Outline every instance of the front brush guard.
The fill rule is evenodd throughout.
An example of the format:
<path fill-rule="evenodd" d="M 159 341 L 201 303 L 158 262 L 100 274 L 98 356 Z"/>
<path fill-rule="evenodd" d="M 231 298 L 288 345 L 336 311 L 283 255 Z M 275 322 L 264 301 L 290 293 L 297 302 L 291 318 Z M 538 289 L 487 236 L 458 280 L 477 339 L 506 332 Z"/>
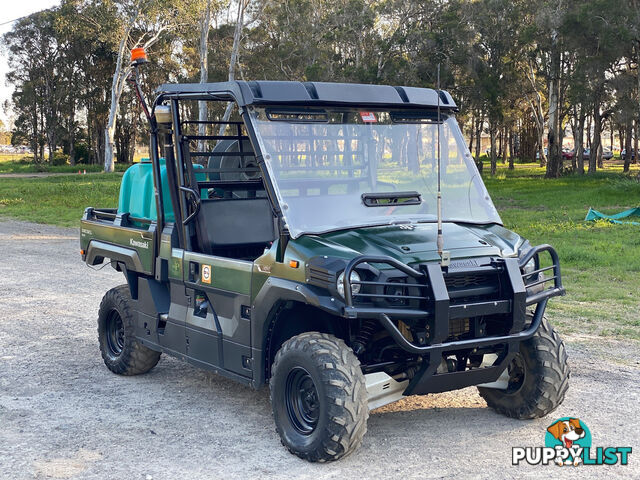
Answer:
<path fill-rule="evenodd" d="M 493 301 L 485 301 L 451 305 L 441 266 L 437 262 L 425 265 L 426 273 L 421 272 L 391 257 L 383 256 L 360 256 L 351 260 L 345 269 L 343 282 L 345 305 L 343 313 L 346 318 L 368 318 L 377 319 L 403 349 L 410 353 L 421 354 L 438 351 L 491 345 L 513 340 L 520 342 L 529 338 L 535 333 L 543 315 L 548 299 L 566 294 L 562 283 L 558 255 L 550 245 L 541 245 L 532 248 L 520 259 L 512 258 L 498 259 L 503 262 L 511 284 L 512 298 Z M 351 284 L 363 284 L 367 282 L 349 281 L 352 271 L 361 263 L 387 264 L 414 278 L 420 286 L 430 286 L 433 300 L 433 308 L 428 310 L 410 309 L 398 309 L 354 306 Z M 472 317 L 498 313 L 511 313 L 513 317 L 512 327 L 508 335 L 444 342 L 448 336 L 450 319 Z M 435 315 L 435 327 L 431 343 L 427 345 L 416 345 L 405 338 L 394 323 L 391 318 L 423 318 Z M 550 254 L 553 264 L 524 275 L 520 271 L 534 256 L 546 251 Z M 526 306 L 537 304 L 534 316 L 534 320 L 528 328 L 524 329 Z M 541 279 L 526 285 L 524 279 L 553 269 L 553 276 Z M 554 286 L 535 293 L 527 294 L 527 289 L 554 281 Z M 479 267 L 466 269 L 471 273 L 482 271 L 492 267 Z"/>
<path fill-rule="evenodd" d="M 360 256 L 350 261 L 344 272 L 344 291 L 345 305 L 343 313 L 346 318 L 365 318 L 376 319 L 384 327 L 400 348 L 412 354 L 428 356 L 429 360 L 439 358 L 442 353 L 488 346 L 505 347 L 492 366 L 464 371 L 439 374 L 435 373 L 440 361 L 427 361 L 413 378 L 404 394 L 420 394 L 444 391 L 493 381 L 497 379 L 516 353 L 520 343 L 532 337 L 540 326 L 548 300 L 553 297 L 566 294 L 562 285 L 558 255 L 550 245 L 542 245 L 531 248 L 521 259 L 514 258 L 496 259 L 493 265 L 466 269 L 470 274 L 497 268 L 504 268 L 509 282 L 510 298 L 493 301 L 482 301 L 451 305 L 442 267 L 437 263 L 425 264 L 423 273 L 388 256 Z M 415 279 L 418 288 L 430 288 L 431 293 L 429 309 L 400 309 L 354 306 L 351 284 L 366 284 L 371 282 L 349 281 L 351 272 L 362 263 L 386 264 Z M 510 314 L 512 319 L 509 334 L 450 341 L 445 341 L 449 336 L 449 320 L 495 314 Z M 429 344 L 419 345 L 408 340 L 400 331 L 393 319 L 425 318 L 434 317 L 434 327 Z M 536 269 L 532 273 L 522 274 L 521 268 L 541 252 L 548 252 L 552 260 L 551 266 Z M 526 307 L 535 304 L 536 308 L 531 323 L 525 327 Z M 553 281 L 553 286 L 534 293 L 532 288 Z M 525 280 L 536 275 L 542 278 L 527 284 Z M 553 269 L 553 276 L 546 278 L 540 274 Z"/>

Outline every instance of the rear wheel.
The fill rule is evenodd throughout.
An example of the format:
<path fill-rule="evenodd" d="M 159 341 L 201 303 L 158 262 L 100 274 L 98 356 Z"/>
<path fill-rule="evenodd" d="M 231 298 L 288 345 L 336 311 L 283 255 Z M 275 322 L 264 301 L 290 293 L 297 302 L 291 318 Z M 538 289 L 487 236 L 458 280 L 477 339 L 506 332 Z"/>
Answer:
<path fill-rule="evenodd" d="M 351 349 L 341 340 L 331 335 L 310 332 L 298 335 L 285 342 L 277 353 L 274 361 L 270 383 L 271 400 L 275 422 L 283 444 L 292 453 L 308 461 L 317 462 L 336 460 L 350 453 L 359 446 L 366 431 L 368 409 L 365 382 L 358 360 Z"/>
<path fill-rule="evenodd" d="M 508 385 L 506 389 L 478 387 L 479 394 L 484 398 L 488 406 L 500 413 L 513 418 L 528 419 L 543 417 L 556 409 L 563 401 L 569 385 L 570 370 L 563 341 L 546 319 L 543 319 L 536 333 L 528 340 L 521 343 L 518 352 L 508 367 Z"/>
<path fill-rule="evenodd" d="M 98 334 L 101 353 L 105 364 L 112 372 L 124 375 L 134 375 L 144 373 L 152 369 L 158 362 L 161 354 L 142 345 L 134 336 L 134 311 L 132 307 L 132 301 L 127 284 L 110 289 L 104 296 L 100 306 L 98 318 Z"/>

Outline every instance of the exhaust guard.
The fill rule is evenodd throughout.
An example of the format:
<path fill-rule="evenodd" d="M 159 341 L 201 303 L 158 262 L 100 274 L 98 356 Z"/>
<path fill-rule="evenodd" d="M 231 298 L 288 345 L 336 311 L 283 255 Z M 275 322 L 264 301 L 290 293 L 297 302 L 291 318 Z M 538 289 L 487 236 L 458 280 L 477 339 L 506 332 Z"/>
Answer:
<path fill-rule="evenodd" d="M 521 258 L 504 258 L 491 259 L 491 265 L 459 269 L 454 274 L 476 274 L 489 271 L 502 272 L 508 280 L 505 290 L 509 293 L 505 298 L 487 301 L 467 302 L 452 302 L 445 280 L 448 271 L 437 263 L 421 265 L 417 270 L 390 257 L 382 256 L 359 256 L 350 261 L 344 271 L 344 292 L 345 304 L 343 315 L 348 318 L 377 319 L 403 351 L 423 356 L 422 365 L 411 380 L 403 394 L 409 395 L 441 392 L 496 381 L 517 352 L 520 343 L 532 337 L 540 326 L 548 299 L 566 294 L 562 285 L 558 255 L 550 245 L 541 245 L 532 248 Z M 375 264 L 387 264 L 412 278 L 416 283 L 411 285 L 427 291 L 421 302 L 422 309 L 397 309 L 359 306 L 354 304 L 354 298 L 359 295 L 352 292 L 352 284 L 372 284 L 376 282 L 349 282 L 353 270 L 362 263 Z M 489 315 L 494 314 L 508 314 L 512 322 L 507 334 L 448 341 L 450 320 Z M 444 352 L 451 354 L 457 351 L 489 346 L 502 347 L 502 351 L 491 366 L 447 373 L 436 373 Z M 429 342 L 424 341 L 420 344 L 409 341 L 400 330 L 393 319 L 430 319 Z M 523 275 L 521 268 L 533 258 L 543 252 L 548 252 L 553 264 Z M 526 326 L 526 307 L 535 304 L 536 308 L 531 323 Z M 547 271 L 552 271 L 553 275 L 549 277 L 542 276 Z M 533 287 L 539 287 L 541 291 L 532 292 Z M 553 286 L 546 287 L 547 282 L 553 282 Z"/>

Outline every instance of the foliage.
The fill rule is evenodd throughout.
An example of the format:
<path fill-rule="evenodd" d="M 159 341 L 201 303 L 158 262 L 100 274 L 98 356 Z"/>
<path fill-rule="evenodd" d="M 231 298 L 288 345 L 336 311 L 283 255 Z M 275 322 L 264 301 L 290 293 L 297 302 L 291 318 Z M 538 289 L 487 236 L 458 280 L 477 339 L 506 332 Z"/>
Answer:
<path fill-rule="evenodd" d="M 477 157 L 481 153 L 480 136 L 490 134 L 491 171 L 495 173 L 498 157 L 527 158 L 534 161 L 537 151 L 545 164 L 543 133 L 548 130 L 549 157 L 545 175 L 557 178 L 565 168 L 560 154 L 565 128 L 569 123 L 577 139 L 585 137 L 587 147 L 593 147 L 587 170 L 593 174 L 601 164 L 601 133 L 606 123 L 637 143 L 640 108 L 638 61 L 640 50 L 640 1 L 636 0 L 425 0 L 215 0 L 186 0 L 182 2 L 142 0 L 62 0 L 61 6 L 23 18 L 3 38 L 12 68 L 8 80 L 15 85 L 13 142 L 29 144 L 40 164 L 59 147 L 76 163 L 75 145 L 80 142 L 89 146 L 89 163 L 104 163 L 105 145 L 113 142 L 119 162 L 131 162 L 135 145 L 148 142 L 138 102 L 125 80 L 128 71 L 127 48 L 148 43 L 151 63 L 144 68 L 143 80 L 146 96 L 151 99 L 156 85 L 166 82 L 198 82 L 203 74 L 210 82 L 228 79 L 230 58 L 237 58 L 236 78 L 358 82 L 435 87 L 438 64 L 441 68 L 441 85 L 452 92 L 461 108 L 459 119 Z M 201 53 L 203 20 L 207 5 L 211 16 L 207 55 Z M 233 48 L 239 2 L 246 7 L 237 53 Z M 582 172 L 582 154 L 569 168 Z"/>

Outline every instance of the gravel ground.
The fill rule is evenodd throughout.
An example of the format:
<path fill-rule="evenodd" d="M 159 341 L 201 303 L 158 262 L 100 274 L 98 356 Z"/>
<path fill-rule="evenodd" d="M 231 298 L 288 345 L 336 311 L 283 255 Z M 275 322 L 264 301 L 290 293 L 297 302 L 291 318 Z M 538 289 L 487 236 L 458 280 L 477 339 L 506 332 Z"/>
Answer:
<path fill-rule="evenodd" d="M 571 386 L 564 404 L 550 418 L 528 421 L 507 419 L 489 410 L 474 388 L 426 397 L 413 397 L 373 412 L 362 448 L 337 464 L 309 464 L 285 452 L 274 429 L 266 388 L 257 392 L 165 356 L 151 373 L 133 378 L 115 376 L 104 367 L 98 349 L 95 316 L 104 291 L 123 282 L 123 277 L 108 267 L 94 273 L 80 261 L 77 231 L 6 220 L 0 224 L 0 478 L 116 478 L 131 479 L 220 478 L 488 478 L 545 478 L 556 475 L 584 478 L 640 478 L 639 439 L 640 346 L 636 343 L 584 337 L 566 338 L 573 373 Z M 591 429 L 594 446 L 633 446 L 629 466 L 602 467 L 511 466 L 511 446 L 542 446 L 546 427 L 558 416 L 579 416 Z"/>

